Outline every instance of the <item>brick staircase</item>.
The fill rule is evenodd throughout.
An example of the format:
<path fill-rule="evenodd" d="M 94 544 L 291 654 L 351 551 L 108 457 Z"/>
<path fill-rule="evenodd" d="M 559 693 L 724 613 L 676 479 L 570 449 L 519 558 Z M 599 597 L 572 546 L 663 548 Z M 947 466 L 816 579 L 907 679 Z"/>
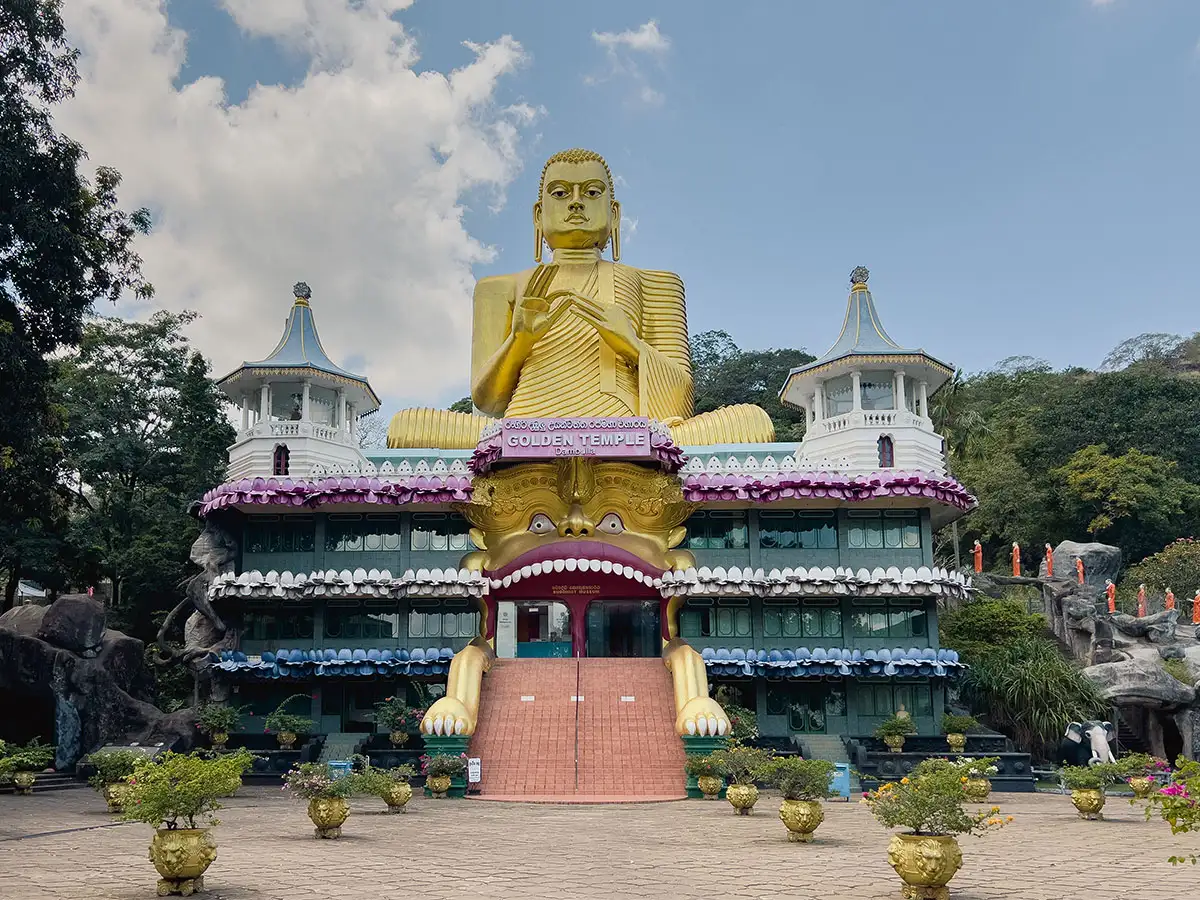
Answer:
<path fill-rule="evenodd" d="M 660 659 L 604 659 L 528 659 L 498 660 L 484 680 L 478 727 L 471 743 L 471 755 L 481 757 L 480 797 L 484 799 L 556 802 L 610 802 L 680 799 L 685 796 L 684 755 L 681 741 L 674 733 L 674 706 L 670 677 Z"/>

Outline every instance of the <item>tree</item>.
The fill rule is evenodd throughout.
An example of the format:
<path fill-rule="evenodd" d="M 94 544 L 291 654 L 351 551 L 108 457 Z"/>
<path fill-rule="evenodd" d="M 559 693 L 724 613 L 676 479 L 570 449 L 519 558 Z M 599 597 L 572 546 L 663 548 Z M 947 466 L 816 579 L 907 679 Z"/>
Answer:
<path fill-rule="evenodd" d="M 1136 610 L 1136 597 L 1139 584 L 1145 584 L 1153 596 L 1165 595 L 1167 588 L 1179 594 L 1177 599 L 1183 621 L 1189 620 L 1191 611 L 1190 601 L 1195 591 L 1200 590 L 1200 540 L 1188 537 L 1174 540 L 1159 552 L 1147 557 L 1124 572 L 1118 587 L 1118 598 L 1123 609 L 1130 612 Z"/>
<path fill-rule="evenodd" d="M 149 229 L 149 215 L 144 209 L 128 215 L 117 207 L 116 190 L 121 176 L 114 170 L 100 166 L 93 182 L 79 172 L 85 156 L 82 146 L 54 130 L 50 108 L 71 95 L 77 80 L 76 53 L 66 42 L 59 0 L 11 0 L 0 5 L 0 386 L 0 546 L 0 563 L 9 586 L 0 609 L 10 606 L 17 581 L 31 566 L 31 554 L 45 559 L 54 556 L 62 506 L 55 492 L 61 460 L 61 417 L 51 404 L 49 390 L 54 368 L 44 356 L 79 340 L 82 320 L 98 298 L 117 299 L 126 289 L 147 297 L 153 289 L 141 278 L 140 259 L 131 249 L 134 236 Z"/>
<path fill-rule="evenodd" d="M 815 358 L 801 349 L 771 349 L 759 351 L 746 351 L 739 348 L 727 332 L 711 330 L 692 337 L 691 344 L 695 405 L 696 413 L 706 412 L 725 406 L 743 403 L 755 404 L 765 409 L 775 425 L 776 439 L 780 441 L 798 441 L 803 437 L 805 412 L 783 406 L 779 399 L 779 393 L 791 369 L 811 361 Z"/>
<path fill-rule="evenodd" d="M 959 652 L 964 662 L 972 664 L 980 660 L 989 652 L 1019 638 L 1039 638 L 1046 634 L 1046 622 L 1043 616 L 1029 613 L 1024 601 L 1012 599 L 988 599 L 970 602 L 940 614 L 938 623 L 940 643 Z"/>
<path fill-rule="evenodd" d="M 1144 333 L 1123 341 L 1107 354 L 1100 367 L 1100 371 L 1117 371 L 1139 363 L 1149 362 L 1164 365 L 1169 364 L 1185 340 L 1181 335 L 1165 333 Z"/>
<path fill-rule="evenodd" d="M 456 401 L 450 405 L 449 410 L 462 413 L 472 413 L 474 409 L 472 398 L 468 396 Z"/>
<path fill-rule="evenodd" d="M 1097 539 L 1119 544 L 1135 558 L 1139 558 L 1178 534 L 1185 521 L 1193 520 L 1200 502 L 1200 489 L 1178 476 L 1176 463 L 1133 449 L 1117 457 L 1109 456 L 1104 445 L 1089 445 L 1073 454 L 1066 465 L 1051 472 L 1051 477 L 1062 482 L 1065 505 L 1078 521 L 1086 520 L 1086 531 Z"/>
<path fill-rule="evenodd" d="M 187 506 L 223 477 L 226 449 L 235 435 L 222 411 L 222 400 L 208 374 L 208 363 L 190 348 L 181 331 L 196 314 L 158 312 L 145 324 L 101 317 L 86 325 L 78 351 L 62 359 L 58 387 L 67 422 L 64 443 L 68 476 L 75 504 L 70 538 L 77 554 L 77 572 L 84 580 L 109 577 L 113 585 L 113 607 L 119 621 L 135 636 L 152 638 L 155 614 L 172 608 L 180 597 L 180 585 L 189 573 L 188 551 L 199 530 Z"/>

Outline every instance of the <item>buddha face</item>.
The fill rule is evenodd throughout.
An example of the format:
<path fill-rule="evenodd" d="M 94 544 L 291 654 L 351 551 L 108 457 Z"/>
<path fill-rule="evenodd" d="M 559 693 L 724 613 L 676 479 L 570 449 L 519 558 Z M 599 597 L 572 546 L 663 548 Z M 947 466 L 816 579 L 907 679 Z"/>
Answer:
<path fill-rule="evenodd" d="M 575 569 L 584 560 L 591 571 L 602 571 L 647 583 L 667 569 L 686 568 L 691 562 L 691 554 L 676 549 L 687 533 L 681 524 L 692 508 L 683 501 L 677 479 L 631 463 L 599 462 L 577 458 L 553 463 L 523 464 L 474 481 L 474 502 L 463 511 L 473 524 L 472 539 L 482 549 L 474 565 L 497 579 L 520 572 L 525 576 Z"/>
<path fill-rule="evenodd" d="M 578 162 L 555 161 L 547 168 L 541 198 L 534 208 L 534 219 L 550 248 L 567 249 L 603 248 L 611 235 L 614 220 L 619 214 L 619 205 L 614 201 L 605 166 L 598 159 Z"/>

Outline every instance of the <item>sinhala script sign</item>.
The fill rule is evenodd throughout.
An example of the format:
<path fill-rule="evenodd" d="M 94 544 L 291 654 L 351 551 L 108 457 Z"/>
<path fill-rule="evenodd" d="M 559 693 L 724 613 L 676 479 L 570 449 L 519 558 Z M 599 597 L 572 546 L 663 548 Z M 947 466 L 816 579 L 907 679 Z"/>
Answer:
<path fill-rule="evenodd" d="M 632 417 L 626 418 L 545 419 L 507 419 L 503 421 L 501 437 L 502 448 L 501 455 L 503 459 L 540 459 L 560 457 L 579 456 L 624 459 L 648 458 L 651 454 L 649 419 Z"/>

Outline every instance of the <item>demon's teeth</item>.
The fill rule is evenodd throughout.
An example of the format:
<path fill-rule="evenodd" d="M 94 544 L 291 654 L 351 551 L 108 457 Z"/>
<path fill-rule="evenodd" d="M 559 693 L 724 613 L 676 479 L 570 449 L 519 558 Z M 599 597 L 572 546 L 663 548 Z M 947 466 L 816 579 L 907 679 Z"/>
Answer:
<path fill-rule="evenodd" d="M 565 570 L 569 572 L 576 572 L 578 565 L 578 560 L 573 558 L 569 558 L 564 561 Z"/>
<path fill-rule="evenodd" d="M 512 582 L 512 575 L 506 575 L 502 580 L 502 587 L 507 588 L 511 586 Z"/>
<path fill-rule="evenodd" d="M 644 573 L 639 570 L 635 569 L 633 573 L 633 579 L 639 583 L 644 583 L 645 579 Z"/>
<path fill-rule="evenodd" d="M 522 573 L 519 569 L 514 571 L 507 577 L 510 579 L 510 583 L 515 584 L 519 583 L 522 577 Z"/>
<path fill-rule="evenodd" d="M 492 589 L 499 589 L 502 587 L 502 583 L 500 579 L 494 578 L 490 580 L 490 585 Z"/>
<path fill-rule="evenodd" d="M 532 575 L 537 576 L 541 575 L 543 572 L 543 562 L 536 562 L 529 567 Z"/>
<path fill-rule="evenodd" d="M 566 561 L 560 558 L 553 560 L 553 568 L 554 572 L 559 573 L 564 572 L 566 565 Z"/>
<path fill-rule="evenodd" d="M 634 576 L 634 570 L 631 566 L 626 565 L 621 567 L 621 574 L 626 578 L 631 580 Z"/>
<path fill-rule="evenodd" d="M 528 578 L 534 576 L 534 571 L 532 565 L 526 565 L 521 568 L 520 572 L 523 578 Z"/>
<path fill-rule="evenodd" d="M 609 560 L 603 560 L 600 564 L 601 571 L 606 574 L 611 574 L 614 568 L 613 563 Z"/>

